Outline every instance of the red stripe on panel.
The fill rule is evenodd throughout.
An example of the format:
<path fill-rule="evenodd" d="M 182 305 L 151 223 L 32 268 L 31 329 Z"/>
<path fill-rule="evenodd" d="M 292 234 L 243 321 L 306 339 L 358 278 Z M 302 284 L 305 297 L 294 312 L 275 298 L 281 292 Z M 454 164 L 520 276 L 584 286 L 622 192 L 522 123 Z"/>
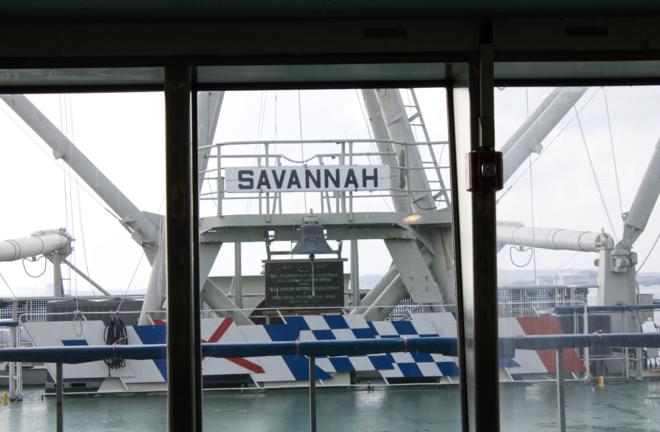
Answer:
<path fill-rule="evenodd" d="M 519 323 L 526 335 L 541 335 L 564 334 L 557 319 L 552 316 L 544 316 L 540 317 L 516 317 Z M 564 372 L 585 372 L 586 368 L 579 358 L 575 349 L 565 349 L 563 354 L 564 364 Z M 556 350 L 540 350 L 536 352 L 549 373 L 556 373 Z"/>
<path fill-rule="evenodd" d="M 224 335 L 227 331 L 233 322 L 233 318 L 224 318 L 221 323 L 208 340 L 202 340 L 203 343 L 206 342 L 214 343 L 219 342 Z M 264 373 L 264 369 L 259 365 L 251 361 L 244 358 L 226 358 L 227 360 L 240 366 L 254 373 Z M 202 357 L 202 361 L 206 358 Z"/>

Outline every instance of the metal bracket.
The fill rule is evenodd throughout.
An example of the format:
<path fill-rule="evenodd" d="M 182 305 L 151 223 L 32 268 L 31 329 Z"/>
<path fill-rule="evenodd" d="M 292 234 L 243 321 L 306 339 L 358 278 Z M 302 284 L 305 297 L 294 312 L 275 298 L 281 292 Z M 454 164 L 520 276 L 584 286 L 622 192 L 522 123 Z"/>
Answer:
<path fill-rule="evenodd" d="M 485 193 L 497 191 L 503 189 L 503 158 L 501 152 L 493 151 L 477 150 L 469 152 L 466 156 L 467 160 L 468 171 L 467 175 L 468 191 L 480 193 Z"/>

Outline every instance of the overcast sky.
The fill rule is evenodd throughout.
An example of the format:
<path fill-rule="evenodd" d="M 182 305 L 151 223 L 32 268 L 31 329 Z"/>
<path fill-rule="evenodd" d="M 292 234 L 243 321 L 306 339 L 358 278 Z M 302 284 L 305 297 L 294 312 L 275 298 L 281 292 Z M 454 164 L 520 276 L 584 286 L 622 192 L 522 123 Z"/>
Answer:
<path fill-rule="evenodd" d="M 37 230 L 64 227 L 75 236 L 75 253 L 71 260 L 104 287 L 115 293 L 140 292 L 146 285 L 150 268 L 142 252 L 97 196 L 60 161 L 55 161 L 49 148 L 0 101 L 0 171 L 2 212 L 0 216 L 0 239 L 22 238 Z M 142 210 L 162 213 L 164 196 L 164 140 L 163 97 L 162 93 L 112 94 L 37 95 L 29 98 Z M 619 88 L 591 88 L 580 100 L 577 106 L 597 175 L 617 236 L 621 235 L 623 223 L 619 214 L 629 208 L 660 132 L 660 87 Z M 536 226 L 611 232 L 597 189 L 572 110 L 546 140 L 543 154 L 533 157 L 531 176 L 527 161 L 500 195 L 498 217 L 502 220 L 519 221 L 532 226 L 532 209 Z M 368 123 L 355 90 L 320 91 L 234 92 L 225 96 L 215 142 L 268 139 L 307 139 L 369 138 Z M 502 145 L 551 89 L 496 89 L 496 129 L 498 145 Z M 44 261 L 0 263 L 0 273 L 16 295 L 49 295 L 52 272 L 49 264 L 44 275 L 33 279 L 26 274 L 38 275 L 43 271 Z M 432 140 L 446 140 L 447 134 L 444 89 L 427 89 L 417 92 Z M 593 268 L 594 255 L 537 250 L 536 264 L 539 269 Z M 381 274 L 391 261 L 381 241 L 363 241 L 359 249 L 362 274 Z M 245 246 L 243 264 L 244 274 L 258 274 L 265 256 L 263 243 Z M 656 210 L 635 248 L 644 260 L 660 229 L 660 211 Z M 233 247 L 225 246 L 212 273 L 231 274 L 233 267 Z M 242 214 L 256 211 L 256 202 L 234 201 L 223 206 L 226 213 Z M 609 105 L 614 150 L 618 169 L 622 206 L 619 202 L 605 103 L 605 94 Z M 390 204 L 379 198 L 356 203 L 361 210 L 386 211 Z M 91 294 L 88 284 L 75 278 L 64 287 L 80 294 Z M 304 210 L 305 195 L 298 193 L 286 197 L 290 209 Z M 660 252 L 654 252 L 643 271 L 660 271 Z M 281 147 L 270 150 L 285 153 L 293 158 L 301 159 L 300 146 Z M 501 268 L 513 268 L 507 248 L 499 255 Z M 333 147 L 303 148 L 302 159 Z M 215 214 L 215 203 L 207 202 L 201 206 L 205 215 Z M 12 295 L 0 279 L 0 296 Z M 311 194 L 307 194 L 307 208 L 318 205 Z M 513 258 L 526 261 L 526 255 L 513 251 Z M 255 147 L 242 148 L 243 153 L 254 153 Z"/>

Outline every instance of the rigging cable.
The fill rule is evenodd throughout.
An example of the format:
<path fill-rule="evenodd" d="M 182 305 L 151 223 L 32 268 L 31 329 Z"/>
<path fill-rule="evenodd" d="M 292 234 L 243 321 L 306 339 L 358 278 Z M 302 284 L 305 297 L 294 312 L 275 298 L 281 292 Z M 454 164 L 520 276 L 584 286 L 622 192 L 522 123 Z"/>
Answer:
<path fill-rule="evenodd" d="M 259 143 L 263 136 L 263 132 L 265 121 L 266 104 L 268 95 L 264 90 L 260 94 L 260 102 L 257 121 L 257 137 L 253 152 L 255 160 L 257 159 L 259 150 Z M 259 194 L 249 193 L 246 201 L 245 208 L 245 214 L 249 214 L 251 209 L 252 201 L 253 196 L 257 196 Z M 220 157 L 220 147 L 218 147 L 218 157 Z"/>
<path fill-rule="evenodd" d="M 73 200 L 71 167 L 65 162 L 65 158 L 62 158 L 62 164 L 64 164 L 63 177 L 64 199 L 66 222 L 67 227 L 72 236 L 75 236 L 75 222 L 73 208 Z M 62 134 L 69 137 L 69 113 L 67 95 L 61 94 L 58 99 L 59 105 L 59 117 L 60 122 L 59 129 Z M 71 269 L 68 269 L 69 293 L 71 296 L 74 284 L 72 280 L 77 282 L 77 278 L 72 278 L 72 274 Z M 69 139 L 65 157 L 71 155 L 71 142 Z M 75 251 L 71 252 L 74 264 L 77 264 Z M 64 278 L 62 278 L 62 288 L 64 291 Z M 76 293 L 77 295 L 77 286 Z"/>
<path fill-rule="evenodd" d="M 46 260 L 45 260 L 43 255 L 42 254 L 39 258 L 33 259 L 24 258 L 22 261 L 22 265 L 25 272 L 29 277 L 34 278 L 39 278 L 45 274 L 46 273 L 47 265 Z M 37 262 L 38 261 L 42 259 L 44 259 L 44 264 L 43 269 L 40 273 L 36 275 L 30 274 L 30 273 L 25 265 L 25 261 Z"/>
<path fill-rule="evenodd" d="M 39 143 L 22 124 L 17 121 L 1 104 L 0 109 L 17 127 L 29 140 L 34 146 L 46 156 L 48 160 L 54 162 L 56 167 L 64 171 L 65 167 L 57 163 L 57 159 L 53 159 L 52 153 L 44 149 Z M 102 202 L 91 192 L 78 182 L 78 180 L 74 178 L 74 180 L 79 187 L 94 201 L 102 208 L 109 212 L 114 217 L 118 220 L 122 220 L 115 215 L 113 211 L 108 208 L 106 204 Z"/>
<path fill-rule="evenodd" d="M 611 120 L 608 101 L 606 91 L 603 87 L 602 90 L 605 106 L 608 126 L 609 138 L 610 145 L 614 170 L 617 189 L 619 205 L 620 209 L 620 214 L 623 216 L 624 213 L 622 205 L 622 199 L 619 178 L 616 156 L 614 148 L 614 144 L 612 128 Z"/>
<path fill-rule="evenodd" d="M 618 237 L 615 229 L 605 201 L 601 187 L 599 183 L 595 169 L 587 143 L 586 139 L 580 118 L 577 109 L 574 107 L 576 114 L 576 118 L 579 130 L 591 170 L 599 195 L 602 204 L 611 229 L 614 236 L 616 239 Z"/>
<path fill-rule="evenodd" d="M 301 91 L 297 89 L 298 112 L 299 128 L 300 150 L 300 156 L 304 161 L 304 154 L 303 141 L 302 143 L 303 137 L 303 130 L 301 100 Z M 305 210 L 306 215 L 309 210 L 307 203 L 307 192 L 304 192 L 303 195 Z"/>
<path fill-rule="evenodd" d="M 521 268 L 527 267 L 529 265 L 533 258 L 534 254 L 534 250 L 535 249 L 522 246 L 511 246 L 509 249 L 510 260 L 512 264 L 516 267 Z M 522 264 L 520 264 L 516 263 L 513 257 L 513 251 L 514 249 L 519 251 L 520 252 L 524 252 L 528 250 L 529 250 L 533 251 L 526 263 Z"/>
<path fill-rule="evenodd" d="M 141 263 L 143 259 L 146 254 L 144 250 L 140 256 L 127 286 L 115 311 L 118 314 L 120 311 L 121 307 L 139 269 Z M 164 238 L 165 234 L 163 231 L 163 223 L 164 217 L 159 219 L 158 229 L 161 234 L 161 245 L 159 246 L 158 253 L 160 255 L 160 259 L 164 261 L 163 258 L 163 252 Z M 157 213 L 160 213 L 165 201 L 165 197 L 163 197 L 159 206 Z"/>
<path fill-rule="evenodd" d="M 569 120 L 568 120 L 558 132 L 548 143 L 542 150 L 536 160 L 538 160 L 542 154 L 546 153 L 550 148 L 558 139 L 563 133 L 573 122 L 577 118 L 574 116 Z M 519 181 L 524 177 L 526 173 L 528 168 L 524 168 L 520 175 L 510 182 L 511 184 L 506 189 L 502 191 L 498 198 L 496 199 L 496 203 L 497 203 L 506 196 Z M 579 113 L 586 108 L 592 101 L 598 93 L 596 90 L 591 96 L 585 103 L 578 111 Z"/>
<path fill-rule="evenodd" d="M 570 263 L 580 252 L 581 251 L 577 251 L 569 257 L 565 262 L 560 265 L 556 267 L 556 269 L 560 269 L 564 267 Z"/>
<path fill-rule="evenodd" d="M 13 297 L 17 297 L 16 296 L 14 292 L 2 274 L 0 274 L 0 278 L 4 283 L 9 290 Z"/>
<path fill-rule="evenodd" d="M 657 244 L 660 239 L 660 231 L 657 236 L 648 253 L 640 265 L 637 267 L 636 274 L 640 272 L 640 271 L 644 266 L 651 255 Z"/>
<path fill-rule="evenodd" d="M 533 167 L 532 169 L 533 162 L 531 153 L 528 158 L 529 164 L 529 172 L 530 194 L 530 209 L 532 229 L 532 243 L 535 244 L 535 223 L 534 200 Z M 537 273 L 536 250 L 533 246 L 532 251 L 532 256 L 531 258 L 533 266 L 534 286 L 537 286 Z M 525 88 L 526 108 L 527 117 L 529 120 L 529 93 L 528 88 Z"/>

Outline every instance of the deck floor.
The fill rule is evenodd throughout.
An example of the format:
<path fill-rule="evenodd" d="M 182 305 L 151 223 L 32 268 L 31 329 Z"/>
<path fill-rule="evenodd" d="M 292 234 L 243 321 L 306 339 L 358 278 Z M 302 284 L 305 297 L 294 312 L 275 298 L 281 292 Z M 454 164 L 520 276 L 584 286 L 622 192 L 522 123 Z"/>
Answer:
<path fill-rule="evenodd" d="M 320 389 L 318 400 L 319 431 L 403 432 L 458 431 L 460 424 L 457 386 L 439 388 L 378 388 L 372 392 L 340 389 Z M 608 385 L 603 391 L 582 383 L 569 383 L 567 387 L 567 422 L 569 431 L 602 431 L 635 432 L 660 430 L 660 382 L 632 382 Z M 302 389 L 291 390 L 271 390 L 265 393 L 215 392 L 206 392 L 204 398 L 204 417 L 205 431 L 271 431 L 308 430 L 307 392 Z M 92 430 L 96 432 L 129 431 L 149 432 L 166 430 L 166 398 L 162 395 L 131 395 L 105 396 L 66 396 L 64 402 L 65 430 L 76 431 Z M 557 431 L 556 388 L 553 383 L 507 385 L 501 388 L 502 431 Z M 41 399 L 41 389 L 28 390 L 25 401 L 0 407 L 0 430 L 13 432 L 54 430 L 55 418 L 55 402 L 53 398 Z"/>

